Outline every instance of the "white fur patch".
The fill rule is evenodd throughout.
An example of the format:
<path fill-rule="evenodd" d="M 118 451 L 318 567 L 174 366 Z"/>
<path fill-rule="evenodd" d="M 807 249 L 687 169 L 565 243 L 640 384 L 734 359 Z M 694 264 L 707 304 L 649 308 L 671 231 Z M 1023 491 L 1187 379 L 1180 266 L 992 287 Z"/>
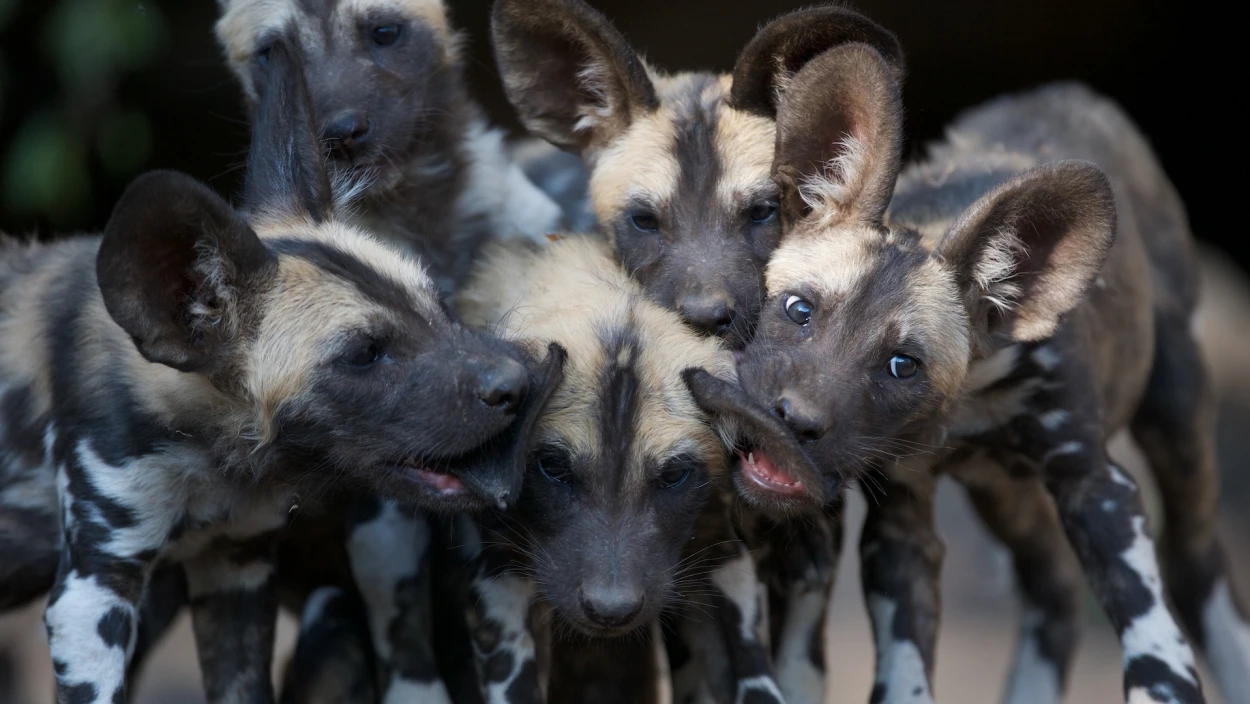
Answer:
<path fill-rule="evenodd" d="M 972 361 L 969 365 L 963 388 L 966 393 L 973 394 L 980 392 L 1009 375 L 1017 366 L 1020 350 L 1020 345 L 1013 345 L 997 350 L 990 356 Z"/>
<path fill-rule="evenodd" d="M 1015 275 L 1017 263 L 1026 253 L 1024 245 L 1013 232 L 1001 230 L 987 242 L 973 271 L 973 275 L 981 292 L 981 296 L 1003 312 L 1014 306 L 1020 294 L 1020 287 L 1010 281 Z"/>
<path fill-rule="evenodd" d="M 1250 626 L 1239 614 L 1233 600 L 1228 581 L 1222 578 L 1216 585 L 1202 613 L 1203 628 L 1206 635 L 1205 647 L 1207 660 L 1226 699 L 1231 702 L 1238 696 L 1250 692 Z"/>
<path fill-rule="evenodd" d="M 394 502 L 384 501 L 378 516 L 371 521 L 356 526 L 346 542 L 354 580 L 361 592 L 369 613 L 370 628 L 376 653 L 384 659 L 389 659 L 392 652 L 388 634 L 389 625 L 398 613 L 399 607 L 395 600 L 395 591 L 399 581 L 416 576 L 429 544 L 429 531 L 423 517 L 415 518 L 405 515 Z"/>
<path fill-rule="evenodd" d="M 343 594 L 341 590 L 335 587 L 320 587 L 311 592 L 305 602 L 300 619 L 300 630 L 307 630 L 313 627 L 322 619 L 325 609 L 329 602 Z"/>
<path fill-rule="evenodd" d="M 1163 661 L 1179 678 L 1197 684 L 1193 677 L 1194 659 L 1192 651 L 1168 609 L 1164 598 L 1154 544 L 1145 529 L 1145 516 L 1136 516 L 1132 518 L 1135 537 L 1133 543 L 1120 555 L 1124 563 L 1138 575 L 1152 597 L 1152 603 L 1148 611 L 1132 621 L 1122 634 L 1123 661 L 1126 666 L 1136 657 L 1148 655 Z"/>
<path fill-rule="evenodd" d="M 816 704 L 823 700 L 825 680 L 825 673 L 811 662 L 808 651 L 812 633 L 820 629 L 827 603 L 828 595 L 820 591 L 802 591 L 799 584 L 790 588 L 786 604 L 786 612 L 776 656 L 776 675 L 778 684 L 788 704 Z"/>
<path fill-rule="evenodd" d="M 1060 428 L 1067 423 L 1071 415 L 1068 411 L 1061 409 L 1055 409 L 1039 415 L 1039 421 L 1045 429 L 1052 432 Z"/>
<path fill-rule="evenodd" d="M 916 644 L 910 641 L 893 639 L 892 626 L 897 606 L 895 601 L 881 594 L 869 594 L 868 605 L 878 650 L 875 682 L 887 688 L 883 704 L 931 704 L 933 700 L 926 674 L 923 659 Z"/>
<path fill-rule="evenodd" d="M 383 704 L 410 704 L 414 703 L 429 704 L 450 704 L 451 699 L 442 681 L 437 679 L 430 682 L 421 682 L 393 677 L 382 700 Z"/>
<path fill-rule="evenodd" d="M 74 573 L 66 577 L 63 592 L 57 602 L 49 606 L 45 614 L 45 621 L 51 630 L 50 647 L 52 658 L 66 667 L 59 681 L 69 685 L 90 683 L 96 686 L 96 696 L 92 704 L 111 702 L 113 693 L 123 684 L 128 656 L 134 646 L 137 621 L 133 607 L 122 600 L 111 590 L 100 585 L 94 576 L 83 578 Z M 98 628 L 99 620 L 113 608 L 121 606 L 131 614 L 131 629 L 128 650 L 107 645 L 101 637 Z"/>
<path fill-rule="evenodd" d="M 1058 457 L 1081 453 L 1084 449 L 1084 444 L 1078 441 L 1067 441 L 1048 451 L 1042 458 L 1042 464 L 1044 468 L 1049 462 Z"/>
<path fill-rule="evenodd" d="M 738 556 L 724 563 L 711 573 L 710 580 L 740 612 L 742 635 L 743 640 L 752 642 L 756 640 L 754 628 L 758 617 L 757 590 L 758 581 L 753 560 L 745 548 L 740 551 Z"/>
<path fill-rule="evenodd" d="M 1042 655 L 1035 637 L 1037 627 L 1044 622 L 1046 615 L 1039 610 L 1030 607 L 1021 619 L 1021 637 L 1018 645 L 1004 704 L 1058 704 L 1063 696 L 1059 669 L 1056 664 Z"/>
<path fill-rule="evenodd" d="M 536 646 L 527 626 L 527 618 L 534 591 L 532 583 L 521 577 L 506 574 L 498 577 L 476 580 L 474 587 L 480 598 L 484 617 L 500 626 L 499 648 L 506 649 L 513 654 L 513 671 L 502 681 L 489 683 L 485 696 L 486 704 L 509 704 L 507 691 L 520 671 L 525 661 L 536 659 Z M 479 660 L 486 654 L 478 652 Z M 476 641 L 474 647 L 476 653 L 477 647 Z"/>
<path fill-rule="evenodd" d="M 1030 356 L 1033 361 L 1044 370 L 1049 371 L 1055 368 L 1062 360 L 1061 356 L 1051 347 L 1046 344 L 1035 349 Z"/>
<path fill-rule="evenodd" d="M 763 676 L 757 676 L 738 681 L 738 689 L 735 700 L 735 704 L 742 704 L 746 699 L 748 695 L 754 692 L 761 692 L 773 696 L 778 703 L 785 701 L 775 682 L 771 678 Z"/>

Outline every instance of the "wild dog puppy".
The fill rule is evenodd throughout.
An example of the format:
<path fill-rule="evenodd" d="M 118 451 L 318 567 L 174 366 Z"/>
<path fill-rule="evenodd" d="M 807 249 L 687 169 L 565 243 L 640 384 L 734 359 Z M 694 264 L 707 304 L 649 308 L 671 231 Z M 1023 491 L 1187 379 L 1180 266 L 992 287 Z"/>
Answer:
<path fill-rule="evenodd" d="M 928 697 L 942 548 L 932 526 L 933 472 L 950 471 L 980 493 L 977 503 L 1009 537 L 1060 523 L 1123 646 L 1124 688 L 1129 702 L 1199 702 L 1204 700 L 1189 646 L 1168 609 L 1137 486 L 1105 454 L 1106 437 L 1128 424 L 1141 440 L 1165 496 L 1165 571 L 1172 600 L 1233 698 L 1242 697 L 1249 653 L 1244 613 L 1234 603 L 1223 554 L 1213 533 L 1216 488 L 1209 392 L 1189 326 L 1195 288 L 1192 246 L 1180 202 L 1142 138 L 1118 109 L 1083 89 L 1062 85 L 989 104 L 962 117 L 926 161 L 899 175 L 901 113 L 888 64 L 865 46 L 833 49 L 798 72 L 781 107 L 797 119 L 779 122 L 774 176 L 781 187 L 781 217 L 789 232 L 766 269 L 768 295 L 759 330 L 739 366 L 741 390 L 692 372 L 691 385 L 704 407 L 751 420 L 742 427 L 765 430 L 742 472 L 769 479 L 756 487 L 765 500 L 816 504 L 805 490 L 821 482 L 825 491 L 865 471 L 881 471 L 891 486 L 875 496 L 861 547 L 866 594 L 878 641 L 878 682 L 873 701 L 909 702 Z M 1010 701 L 1055 701 L 1061 692 L 1073 634 L 1042 628 L 1024 630 Z M 1065 609 L 1073 591 L 1061 574 L 1051 595 L 1032 594 L 1031 610 Z M 854 86 L 826 83 L 825 62 L 861 77 Z M 893 459 L 898 445 L 924 447 L 928 452 Z M 1018 571 L 1043 554 L 1023 555 L 1015 544 Z"/>
<path fill-rule="evenodd" d="M 539 350 L 556 341 L 569 351 L 563 379 L 536 425 L 530 464 L 515 514 L 501 516 L 488 542 L 515 543 L 523 561 L 520 570 L 507 570 L 506 555 L 488 550 L 472 587 L 470 622 L 488 701 L 532 701 L 541 698 L 536 665 L 528 651 L 534 649 L 527 617 L 532 600 L 540 600 L 568 630 L 593 637 L 619 637 L 654 622 L 665 608 L 688 599 L 721 607 L 729 598 L 745 598 L 747 605 L 722 627 L 755 632 L 760 612 L 754 591 L 744 597 L 724 589 L 742 568 L 753 574 L 753 566 L 742 544 L 716 545 L 727 512 L 718 480 L 723 477 L 729 455 L 722 437 L 693 402 L 681 379 L 682 369 L 695 365 L 718 378 L 733 379 L 733 355 L 716 340 L 695 334 L 675 314 L 653 303 L 614 259 L 607 243 L 595 237 L 570 236 L 557 239 L 544 249 L 522 242 L 492 246 L 462 292 L 458 303 L 465 320 Z M 742 670 L 767 671 L 767 653 L 758 648 L 732 664 Z M 697 570 L 707 572 L 707 585 L 696 579 Z"/>
<path fill-rule="evenodd" d="M 61 702 L 123 702 L 126 665 L 135 644 L 138 606 L 156 561 L 178 562 L 185 571 L 208 700 L 272 702 L 269 678 L 274 614 L 272 544 L 297 504 L 335 484 L 360 486 L 424 506 L 472 509 L 509 500 L 519 488 L 524 439 L 555 367 L 537 364 L 517 347 L 453 323 L 439 304 L 436 287 L 417 262 L 334 218 L 335 209 L 298 64 L 280 43 L 269 52 L 249 157 L 244 216 L 203 185 L 182 174 L 158 171 L 136 179 L 119 201 L 102 236 L 78 237 L 53 244 L 24 244 L 5 239 L 0 281 L 0 373 L 4 388 L 3 483 L 0 495 L 36 474 L 53 474 L 59 503 L 60 556 L 45 617 Z"/>
<path fill-rule="evenodd" d="M 460 59 L 461 36 L 450 26 L 443 0 L 217 0 L 221 13 L 215 29 L 229 64 L 241 84 L 249 106 L 254 108 L 261 95 L 253 75 L 275 40 L 298 40 L 301 63 L 305 66 L 320 136 L 331 148 L 333 171 L 356 175 L 366 186 L 355 220 L 373 233 L 418 251 L 445 295 L 466 272 L 479 246 L 489 238 L 518 234 L 537 236 L 556 229 L 562 217 L 558 206 L 533 185 L 507 156 L 501 131 L 491 129 L 468 91 Z"/>
<path fill-rule="evenodd" d="M 842 7 L 826 6 L 792 12 L 765 25 L 742 51 L 731 73 L 688 72 L 666 75 L 647 65 L 606 18 L 579 0 L 500 0 L 494 7 L 493 37 L 505 89 L 529 130 L 582 157 L 590 169 L 590 198 L 618 258 L 655 301 L 680 313 L 689 325 L 740 349 L 751 336 L 763 297 L 763 271 L 781 236 L 777 186 L 771 178 L 778 100 L 796 71 L 823 50 L 848 42 L 866 42 L 880 49 L 902 74 L 902 50 L 893 35 L 864 16 Z M 823 700 L 823 618 L 841 542 L 837 503 L 830 519 L 793 525 L 750 516 L 751 526 L 738 526 L 763 544 L 761 569 L 771 587 L 770 629 L 778 657 L 778 676 L 790 702 Z M 699 676 L 676 669 L 678 701 L 686 697 L 684 681 L 696 682 Z"/>

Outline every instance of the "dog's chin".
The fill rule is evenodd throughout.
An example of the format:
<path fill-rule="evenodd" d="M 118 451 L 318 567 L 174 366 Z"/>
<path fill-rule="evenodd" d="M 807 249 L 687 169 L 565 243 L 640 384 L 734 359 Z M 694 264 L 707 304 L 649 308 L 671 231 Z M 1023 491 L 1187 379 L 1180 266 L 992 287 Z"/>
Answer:
<path fill-rule="evenodd" d="M 629 623 L 618 627 L 605 627 L 597 624 L 577 614 L 571 615 L 565 611 L 557 608 L 555 612 L 562 621 L 576 632 L 589 638 L 602 639 L 608 639 L 623 638 L 636 633 L 653 619 L 654 615 L 648 615 L 648 610 L 644 609 L 644 613 Z"/>
<path fill-rule="evenodd" d="M 750 506 L 770 516 L 780 518 L 819 511 L 823 504 L 813 496 L 806 485 L 772 460 L 764 448 L 752 447 L 737 452 L 733 475 L 734 484 L 738 493 Z"/>

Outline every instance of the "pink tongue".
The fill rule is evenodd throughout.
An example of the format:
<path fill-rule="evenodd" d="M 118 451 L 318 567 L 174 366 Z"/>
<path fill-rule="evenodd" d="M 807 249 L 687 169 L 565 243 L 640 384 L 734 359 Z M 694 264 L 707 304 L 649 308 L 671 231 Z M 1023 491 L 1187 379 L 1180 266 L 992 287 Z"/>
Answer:
<path fill-rule="evenodd" d="M 417 469 L 423 479 L 441 493 L 445 494 L 458 493 L 466 490 L 465 486 L 458 478 L 451 474 L 447 473 L 436 472 L 424 469 Z"/>
<path fill-rule="evenodd" d="M 801 488 L 802 483 L 777 466 L 761 450 L 757 449 L 748 454 L 737 452 L 744 468 L 749 472 L 769 483 Z"/>

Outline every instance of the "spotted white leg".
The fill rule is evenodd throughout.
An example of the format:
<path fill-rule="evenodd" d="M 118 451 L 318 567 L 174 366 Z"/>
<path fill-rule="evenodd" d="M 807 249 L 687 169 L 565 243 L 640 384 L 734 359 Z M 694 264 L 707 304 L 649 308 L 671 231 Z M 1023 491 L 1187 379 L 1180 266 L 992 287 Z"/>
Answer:
<path fill-rule="evenodd" d="M 1068 441 L 1045 455 L 1048 484 L 1055 495 L 1062 521 L 1094 591 L 1121 640 L 1126 700 L 1133 703 L 1198 704 L 1205 701 L 1194 663 L 1193 652 L 1166 604 L 1153 541 L 1149 535 L 1137 486 L 1122 469 L 1107 463 L 1101 447 L 1082 441 Z M 1101 468 L 1090 469 L 1091 462 L 1101 462 Z"/>
<path fill-rule="evenodd" d="M 1219 502 L 1219 473 L 1216 454 L 1216 397 L 1188 317 L 1175 310 L 1156 311 L 1156 347 L 1151 377 L 1145 397 L 1132 422 L 1132 432 L 1148 460 L 1152 475 L 1160 489 L 1164 517 L 1160 556 L 1167 589 L 1179 616 L 1197 646 L 1202 651 L 1226 700 L 1233 701 L 1250 697 L 1250 616 L 1229 568 L 1229 556 L 1216 533 Z"/>
<path fill-rule="evenodd" d="M 188 594 L 197 649 L 207 701 L 211 704 L 264 704 L 275 700 L 271 678 L 277 610 L 277 598 L 274 580 L 274 558 L 277 534 L 264 534 L 248 540 L 220 540 L 185 562 Z"/>
<path fill-rule="evenodd" d="M 774 672 L 766 643 L 761 639 L 761 634 L 767 631 L 766 616 L 766 593 L 756 574 L 754 561 L 744 543 L 738 542 L 736 556 L 721 563 L 709 575 L 710 585 L 716 593 L 712 600 L 713 614 L 720 627 L 735 685 L 734 700 L 736 704 L 747 702 L 755 704 L 780 703 L 784 700 Z"/>
<path fill-rule="evenodd" d="M 539 704 L 545 700 L 540 677 L 538 648 L 530 616 L 536 591 L 532 582 L 526 577 L 508 570 L 512 556 L 507 550 L 493 546 L 483 549 L 472 572 L 466 617 L 468 622 L 482 695 L 487 704 Z"/>
<path fill-rule="evenodd" d="M 431 642 L 428 570 L 423 570 L 431 539 L 430 527 L 424 515 L 411 515 L 392 502 L 363 497 L 350 522 L 347 546 L 353 577 L 365 603 L 375 655 L 384 666 L 383 704 L 419 701 L 432 704 L 449 703 L 451 699 L 438 673 Z"/>
<path fill-rule="evenodd" d="M 75 444 L 63 443 L 58 454 L 57 486 L 65 539 L 55 582 L 44 614 L 57 684 L 57 700 L 63 704 L 110 704 L 126 701 L 126 669 L 136 641 L 138 605 L 158 551 L 163 546 L 178 516 L 165 503 L 124 501 L 124 496 L 143 498 L 143 494 L 128 491 L 135 476 L 149 476 L 154 470 L 141 460 L 110 462 L 100 457 L 87 440 Z M 57 439 L 49 428 L 46 448 L 51 457 Z"/>

